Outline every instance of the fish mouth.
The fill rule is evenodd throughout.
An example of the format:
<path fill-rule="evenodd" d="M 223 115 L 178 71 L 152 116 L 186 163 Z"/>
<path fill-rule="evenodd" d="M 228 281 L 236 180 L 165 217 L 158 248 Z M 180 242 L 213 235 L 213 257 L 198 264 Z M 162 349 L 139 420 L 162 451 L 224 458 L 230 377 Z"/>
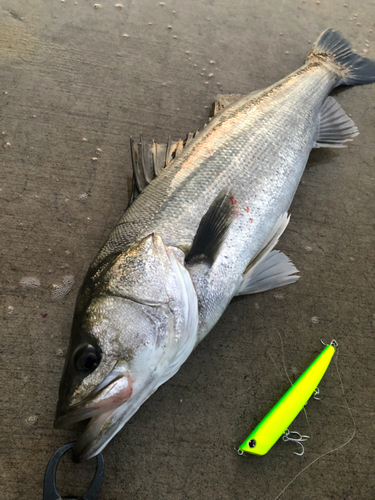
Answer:
<path fill-rule="evenodd" d="M 89 408 L 92 413 L 82 411 L 86 408 L 73 408 L 57 419 L 55 423 L 60 427 L 88 418 L 91 418 L 73 449 L 74 462 L 82 462 L 91 458 L 100 453 L 111 440 L 137 411 L 144 401 L 148 399 L 160 384 L 156 383 L 151 376 L 142 387 L 132 387 L 132 394 L 126 399 L 119 401 L 113 401 L 98 408 Z"/>
<path fill-rule="evenodd" d="M 92 418 L 98 418 L 105 414 L 107 415 L 112 413 L 121 405 L 131 397 L 133 390 L 133 381 L 129 376 L 119 372 L 115 368 L 89 395 L 80 402 L 73 406 L 64 414 L 56 418 L 54 423 L 54 427 L 59 429 L 67 427 L 80 421 Z"/>

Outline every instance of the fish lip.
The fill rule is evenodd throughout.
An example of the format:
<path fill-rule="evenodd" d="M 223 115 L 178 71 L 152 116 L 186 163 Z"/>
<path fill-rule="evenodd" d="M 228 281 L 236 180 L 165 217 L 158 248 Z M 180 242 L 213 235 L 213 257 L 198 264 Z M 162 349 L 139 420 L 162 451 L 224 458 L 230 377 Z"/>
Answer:
<path fill-rule="evenodd" d="M 108 413 L 114 411 L 131 397 L 132 393 L 132 381 L 129 376 L 123 374 L 119 374 L 115 376 L 111 374 L 98 386 L 83 400 L 70 408 L 67 412 L 57 417 L 54 422 L 54 428 L 59 429 L 65 428 L 80 421 L 90 419 L 99 415 Z M 100 396 L 108 392 L 118 384 L 127 380 L 125 388 L 119 391 L 119 395 L 109 396 L 100 400 Z"/>

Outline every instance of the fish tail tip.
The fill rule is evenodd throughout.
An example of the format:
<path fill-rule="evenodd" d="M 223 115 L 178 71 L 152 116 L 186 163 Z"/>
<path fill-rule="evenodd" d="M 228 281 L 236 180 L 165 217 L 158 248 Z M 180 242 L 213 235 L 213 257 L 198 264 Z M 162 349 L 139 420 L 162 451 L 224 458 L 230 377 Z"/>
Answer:
<path fill-rule="evenodd" d="M 358 85 L 371 83 L 375 82 L 375 62 L 358 54 L 353 50 L 349 41 L 338 31 L 329 28 L 321 34 L 315 43 L 312 50 L 308 56 L 306 61 L 315 58 L 330 60 L 333 64 L 340 78 L 337 85 Z"/>

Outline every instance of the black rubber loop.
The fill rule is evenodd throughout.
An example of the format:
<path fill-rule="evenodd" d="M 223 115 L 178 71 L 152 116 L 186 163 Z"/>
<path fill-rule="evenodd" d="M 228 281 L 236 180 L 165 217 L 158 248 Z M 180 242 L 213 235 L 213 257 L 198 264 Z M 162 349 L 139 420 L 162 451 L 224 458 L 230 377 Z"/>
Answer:
<path fill-rule="evenodd" d="M 73 500 L 97 500 L 102 484 L 104 476 L 104 459 L 101 453 L 97 455 L 97 468 L 92 482 L 87 492 L 81 497 L 61 497 L 57 491 L 56 486 L 56 472 L 58 464 L 63 455 L 77 443 L 73 442 L 65 445 L 58 449 L 51 458 L 47 466 L 44 479 L 43 500 L 62 500 L 66 499 Z"/>

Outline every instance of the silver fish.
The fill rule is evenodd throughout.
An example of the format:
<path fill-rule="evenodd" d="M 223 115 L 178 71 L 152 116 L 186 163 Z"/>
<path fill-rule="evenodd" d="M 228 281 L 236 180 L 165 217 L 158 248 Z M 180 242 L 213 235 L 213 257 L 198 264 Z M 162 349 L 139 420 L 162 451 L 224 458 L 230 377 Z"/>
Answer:
<path fill-rule="evenodd" d="M 82 461 L 98 454 L 154 391 L 177 372 L 194 348 L 213 327 L 235 295 L 259 292 L 297 281 L 297 270 L 285 255 L 273 249 L 289 221 L 287 213 L 304 170 L 311 149 L 315 147 L 342 147 L 359 133 L 357 128 L 329 93 L 335 86 L 371 83 L 375 81 L 375 63 L 356 54 L 340 33 L 329 29 L 321 35 L 301 68 L 272 86 L 242 97 L 236 96 L 219 99 L 216 104 L 216 117 L 194 138 L 190 133 L 186 142 L 145 145 L 132 143 L 134 182 L 131 204 L 91 266 L 78 295 L 69 348 L 60 387 L 55 426 L 61 427 L 86 419 L 90 420 L 74 449 L 77 460 Z"/>

